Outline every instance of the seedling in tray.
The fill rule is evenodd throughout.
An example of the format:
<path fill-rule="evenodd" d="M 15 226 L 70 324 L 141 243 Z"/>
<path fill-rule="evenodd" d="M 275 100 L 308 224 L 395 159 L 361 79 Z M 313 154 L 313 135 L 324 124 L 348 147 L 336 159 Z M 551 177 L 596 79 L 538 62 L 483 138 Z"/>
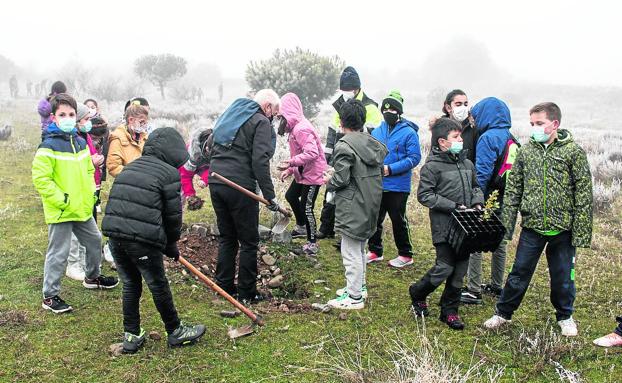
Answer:
<path fill-rule="evenodd" d="M 505 234 L 506 230 L 497 215 L 490 208 L 486 211 L 482 210 L 468 209 L 464 210 L 457 210 L 452 213 L 452 219 L 449 225 L 449 242 L 458 255 L 463 256 L 476 252 L 483 252 L 494 251 L 500 244 Z"/>

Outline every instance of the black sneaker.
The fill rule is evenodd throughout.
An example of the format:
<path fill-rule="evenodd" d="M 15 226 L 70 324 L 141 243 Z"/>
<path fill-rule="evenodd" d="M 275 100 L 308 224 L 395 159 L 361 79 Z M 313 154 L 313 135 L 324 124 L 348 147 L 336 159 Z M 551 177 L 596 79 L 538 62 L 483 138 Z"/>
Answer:
<path fill-rule="evenodd" d="M 123 349 L 123 353 L 132 354 L 136 353 L 143 345 L 145 340 L 145 332 L 141 327 L 139 336 L 128 332 L 124 332 Z"/>
<path fill-rule="evenodd" d="M 257 293 L 253 296 L 249 297 L 248 296 L 241 298 L 241 300 L 242 304 L 246 305 L 246 306 L 259 303 L 268 299 L 269 298 L 264 295 L 259 293 Z"/>
<path fill-rule="evenodd" d="M 306 238 L 307 236 L 306 229 L 304 226 L 300 226 L 296 225 L 294 229 L 291 232 L 291 236 L 293 239 L 298 238 Z"/>
<path fill-rule="evenodd" d="M 484 284 L 486 285 L 482 285 L 482 292 L 487 295 L 489 295 L 495 298 L 496 299 L 500 297 L 502 292 L 502 288 L 494 286 L 495 285 L 489 284 Z"/>
<path fill-rule="evenodd" d="M 85 278 L 83 282 L 83 286 L 88 289 L 112 289 L 118 285 L 118 279 L 114 277 L 107 277 L 103 275 L 99 275 L 99 276 L 93 279 Z"/>
<path fill-rule="evenodd" d="M 322 239 L 333 238 L 334 238 L 335 234 L 333 233 L 325 233 L 321 231 L 318 231 L 316 234 L 316 238 L 320 240 Z"/>
<path fill-rule="evenodd" d="M 455 314 L 450 314 L 446 316 L 441 315 L 439 318 L 440 321 L 448 325 L 451 329 L 458 330 L 463 330 L 465 326 L 464 322 L 461 319 L 459 315 Z"/>
<path fill-rule="evenodd" d="M 186 325 L 181 323 L 172 333 L 168 334 L 168 345 L 171 347 L 180 347 L 193 344 L 195 343 L 204 335 L 206 328 L 204 325 Z"/>
<path fill-rule="evenodd" d="M 52 311 L 54 313 L 58 314 L 68 312 L 70 312 L 74 309 L 69 305 L 61 298 L 58 296 L 54 296 L 52 297 L 44 298 L 42 302 L 42 308 L 48 310 Z"/>
<path fill-rule="evenodd" d="M 464 304 L 482 304 L 482 296 L 481 292 L 474 292 L 468 289 L 469 288 L 464 288 L 461 293 L 460 302 Z"/>
<path fill-rule="evenodd" d="M 418 317 L 425 317 L 429 315 L 428 304 L 424 301 L 416 301 L 418 302 L 413 302 L 411 307 L 412 309 L 413 314 Z"/>

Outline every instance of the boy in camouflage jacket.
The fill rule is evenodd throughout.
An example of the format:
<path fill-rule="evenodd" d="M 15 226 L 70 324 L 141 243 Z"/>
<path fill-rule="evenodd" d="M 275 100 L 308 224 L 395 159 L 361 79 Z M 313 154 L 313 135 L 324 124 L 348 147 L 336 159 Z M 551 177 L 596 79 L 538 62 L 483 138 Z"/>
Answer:
<path fill-rule="evenodd" d="M 522 229 L 513 266 L 496 306 L 496 314 L 483 324 L 486 328 L 495 329 L 510 321 L 513 313 L 519 306 L 526 292 L 542 252 L 545 248 L 550 277 L 550 299 L 556 311 L 556 318 L 564 336 L 577 336 L 577 328 L 572 316 L 575 297 L 574 270 L 576 247 L 590 247 L 592 232 L 592 179 L 585 151 L 574 141 L 569 131 L 560 128 L 561 112 L 557 104 L 546 102 L 534 106 L 530 111 L 532 130 L 531 141 L 519 150 L 506 190 L 503 217 L 507 230 L 506 239 L 512 238 L 518 211 L 520 211 Z"/>

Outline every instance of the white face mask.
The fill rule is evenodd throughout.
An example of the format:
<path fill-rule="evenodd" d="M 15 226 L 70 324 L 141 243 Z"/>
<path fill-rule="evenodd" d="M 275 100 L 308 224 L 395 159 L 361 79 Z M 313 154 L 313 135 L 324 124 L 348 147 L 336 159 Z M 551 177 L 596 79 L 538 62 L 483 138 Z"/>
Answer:
<path fill-rule="evenodd" d="M 468 106 L 464 105 L 463 106 L 459 106 L 452 108 L 452 114 L 454 118 L 455 119 L 460 122 L 464 121 L 468 116 L 469 112 Z"/>
<path fill-rule="evenodd" d="M 136 134 L 140 134 L 147 131 L 149 127 L 146 123 L 145 125 L 136 125 L 132 127 L 132 129 Z"/>
<path fill-rule="evenodd" d="M 347 101 L 354 98 L 355 96 L 353 91 L 342 91 L 342 94 L 344 101 Z"/>

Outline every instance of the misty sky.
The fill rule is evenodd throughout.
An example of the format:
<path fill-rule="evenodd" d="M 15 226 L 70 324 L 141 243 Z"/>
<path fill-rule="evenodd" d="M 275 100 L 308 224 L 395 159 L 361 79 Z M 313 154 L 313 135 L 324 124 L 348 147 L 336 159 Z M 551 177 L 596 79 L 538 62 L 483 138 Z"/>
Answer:
<path fill-rule="evenodd" d="M 209 62 L 218 65 L 225 77 L 242 78 L 247 61 L 268 58 L 275 48 L 303 47 L 327 55 L 338 55 L 361 72 L 378 74 L 416 68 L 439 46 L 450 48 L 457 37 L 472 38 L 484 44 L 497 64 L 517 78 L 567 84 L 622 86 L 622 52 L 617 26 L 621 19 L 622 4 L 615 1 L 505 1 L 501 0 L 471 1 L 363 1 L 349 2 L 336 0 L 284 1 L 190 1 L 186 0 L 164 1 L 21 1 L 2 1 L 0 16 L 0 53 L 24 68 L 47 72 L 59 68 L 68 60 L 79 58 L 87 65 L 110 70 L 128 68 L 137 57 L 144 54 L 169 52 L 185 57 L 190 63 Z"/>

